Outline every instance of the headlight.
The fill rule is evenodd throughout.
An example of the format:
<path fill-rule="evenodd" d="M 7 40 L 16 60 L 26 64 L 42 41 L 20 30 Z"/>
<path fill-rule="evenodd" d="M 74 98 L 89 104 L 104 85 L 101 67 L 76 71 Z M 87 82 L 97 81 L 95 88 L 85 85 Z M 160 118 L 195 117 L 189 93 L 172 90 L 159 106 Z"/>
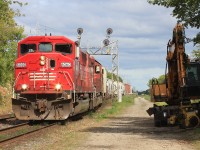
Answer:
<path fill-rule="evenodd" d="M 62 62 L 61 65 L 61 67 L 66 68 L 67 68 L 71 67 L 71 63 L 69 62 Z"/>
<path fill-rule="evenodd" d="M 40 64 L 41 65 L 43 65 L 41 66 L 45 65 L 45 61 L 42 61 L 41 59 Z"/>
<path fill-rule="evenodd" d="M 16 63 L 16 68 L 26 68 L 26 63 L 24 62 L 19 62 L 21 63 Z"/>
<path fill-rule="evenodd" d="M 45 56 L 40 56 L 40 60 L 44 61 L 45 60 Z"/>
<path fill-rule="evenodd" d="M 57 91 L 61 89 L 61 85 L 59 84 L 57 84 L 56 83 L 55 88 Z"/>
<path fill-rule="evenodd" d="M 22 87 L 21 85 L 22 90 L 26 90 L 28 86 L 26 85 L 28 84 L 22 84 Z"/>
<path fill-rule="evenodd" d="M 40 56 L 40 65 L 44 66 L 45 64 L 45 56 Z"/>

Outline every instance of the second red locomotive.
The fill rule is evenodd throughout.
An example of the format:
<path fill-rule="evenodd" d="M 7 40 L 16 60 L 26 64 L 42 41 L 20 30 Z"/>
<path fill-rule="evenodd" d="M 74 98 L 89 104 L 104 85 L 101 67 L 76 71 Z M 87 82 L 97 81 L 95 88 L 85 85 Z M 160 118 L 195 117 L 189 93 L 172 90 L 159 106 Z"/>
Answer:
<path fill-rule="evenodd" d="M 104 77 L 105 70 L 100 63 L 87 53 L 82 51 L 77 43 L 63 36 L 29 36 L 18 43 L 18 57 L 15 62 L 15 84 L 14 86 L 16 97 L 12 99 L 13 110 L 17 118 L 21 120 L 64 120 L 70 116 L 78 114 L 94 108 L 101 104 L 103 95 L 105 95 L 103 88 L 106 83 Z"/>

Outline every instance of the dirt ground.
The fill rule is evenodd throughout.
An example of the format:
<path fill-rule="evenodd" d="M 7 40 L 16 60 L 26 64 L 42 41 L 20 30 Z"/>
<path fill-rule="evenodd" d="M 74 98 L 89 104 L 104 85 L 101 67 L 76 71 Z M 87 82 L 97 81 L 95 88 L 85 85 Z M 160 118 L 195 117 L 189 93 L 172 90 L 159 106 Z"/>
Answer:
<path fill-rule="evenodd" d="M 91 127 L 82 131 L 88 133 L 86 141 L 79 145 L 76 149 L 81 150 L 89 150 L 87 149 L 96 150 L 109 150 L 113 149 L 116 150 L 148 150 L 146 149 L 155 150 L 194 150 L 193 146 L 187 142 L 182 139 L 186 136 L 188 131 L 179 129 L 178 127 L 162 127 L 158 128 L 154 127 L 153 122 L 153 118 L 148 116 L 145 110 L 152 106 L 152 103 L 139 97 L 135 99 L 135 104 L 127 109 L 124 113 L 119 116 L 110 118 L 106 123 L 98 127 Z"/>
<path fill-rule="evenodd" d="M 82 119 L 77 121 L 71 122 L 65 126 L 58 126 L 44 133 L 42 133 L 36 137 L 28 139 L 13 146 L 5 148 L 8 149 L 21 150 L 23 149 L 36 150 L 75 150 L 130 150 L 196 150 L 193 146 L 193 140 L 200 141 L 198 136 L 194 138 L 194 134 L 197 130 L 184 130 L 177 127 L 154 127 L 153 121 L 153 117 L 149 117 L 145 110 L 152 106 L 152 103 L 140 97 L 135 99 L 135 104 L 129 107 L 123 113 L 99 122 L 94 119 L 92 119 L 87 115 Z M 105 110 L 107 106 L 97 111 L 101 111 Z"/>

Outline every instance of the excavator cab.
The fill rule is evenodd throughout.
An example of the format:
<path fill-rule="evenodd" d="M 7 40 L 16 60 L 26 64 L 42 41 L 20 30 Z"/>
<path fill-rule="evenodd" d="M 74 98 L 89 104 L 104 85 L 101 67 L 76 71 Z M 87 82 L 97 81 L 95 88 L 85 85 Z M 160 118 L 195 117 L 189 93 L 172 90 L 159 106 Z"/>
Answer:
<path fill-rule="evenodd" d="M 186 82 L 187 92 L 187 96 L 191 98 L 191 99 L 196 98 L 200 98 L 200 62 L 190 62 L 190 64 L 188 64 L 186 71 Z"/>

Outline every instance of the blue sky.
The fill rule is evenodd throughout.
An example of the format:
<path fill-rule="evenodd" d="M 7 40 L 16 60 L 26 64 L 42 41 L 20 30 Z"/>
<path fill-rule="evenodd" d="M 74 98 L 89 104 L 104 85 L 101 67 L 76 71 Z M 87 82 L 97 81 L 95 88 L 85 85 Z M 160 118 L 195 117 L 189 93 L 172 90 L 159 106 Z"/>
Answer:
<path fill-rule="evenodd" d="M 110 40 L 119 40 L 119 73 L 122 78 L 138 90 L 147 90 L 147 81 L 153 77 L 157 77 L 162 74 L 164 74 L 165 69 L 166 47 L 168 41 L 171 37 L 173 28 L 177 21 L 171 14 L 173 9 L 167 9 L 163 7 L 151 5 L 147 3 L 147 0 L 73 0 L 75 1 L 67 0 L 38 0 L 40 1 L 32 0 L 30 1 L 24 0 L 30 4 L 21 8 L 21 12 L 25 14 L 25 17 L 15 18 L 16 22 L 20 25 L 24 26 L 26 35 L 34 35 L 39 34 L 44 35 L 45 31 L 54 35 L 63 35 L 77 41 L 77 28 L 81 27 L 85 30 L 82 36 L 82 41 L 81 45 L 84 47 L 88 46 L 100 46 L 103 39 L 105 39 L 106 29 L 110 27 L 114 30 Z M 109 69 L 111 69 L 111 56 L 102 56 L 97 58 L 101 63 Z M 186 29 L 186 36 L 192 38 L 198 31 L 194 29 Z M 194 48 L 192 43 L 186 46 L 186 51 L 189 55 Z"/>

